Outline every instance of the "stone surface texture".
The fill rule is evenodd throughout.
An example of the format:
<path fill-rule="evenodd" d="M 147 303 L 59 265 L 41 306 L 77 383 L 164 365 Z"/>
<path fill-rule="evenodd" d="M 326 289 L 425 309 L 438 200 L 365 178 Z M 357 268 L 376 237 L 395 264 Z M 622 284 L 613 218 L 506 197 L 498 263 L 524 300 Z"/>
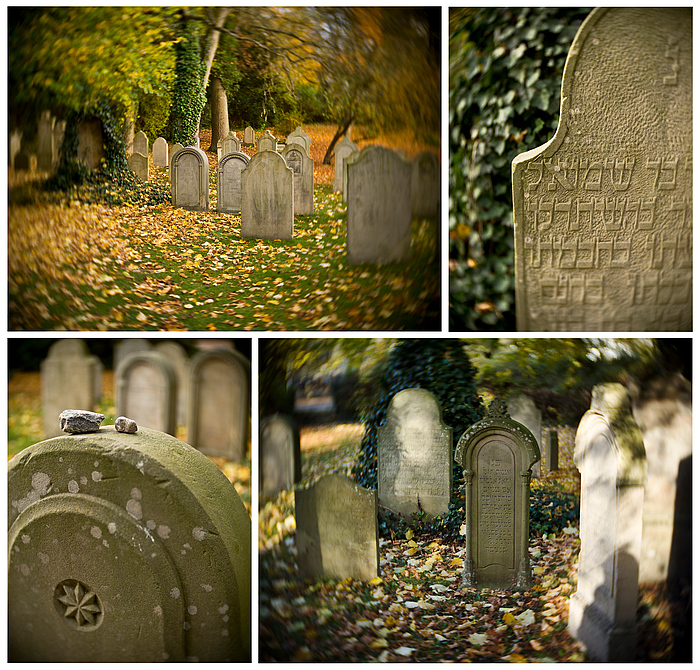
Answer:
<path fill-rule="evenodd" d="M 291 417 L 279 413 L 262 419 L 260 426 L 260 443 L 259 447 L 260 463 L 260 494 L 265 495 L 275 495 L 282 490 L 291 490 L 295 484 L 301 480 L 301 454 L 299 428 Z"/>
<path fill-rule="evenodd" d="M 241 213 L 242 197 L 242 181 L 241 174 L 248 164 L 250 159 L 245 153 L 237 151 L 230 151 L 222 156 L 217 166 L 217 212 Z"/>
<path fill-rule="evenodd" d="M 205 152 L 195 147 L 186 147 L 173 154 L 171 165 L 171 183 L 172 203 L 173 207 L 180 207 L 192 211 L 209 211 L 209 163 Z"/>
<path fill-rule="evenodd" d="M 78 434 L 96 432 L 99 428 L 105 417 L 103 414 L 85 410 L 78 410 L 66 409 L 59 416 L 59 425 L 64 433 Z"/>
<path fill-rule="evenodd" d="M 147 136 L 143 131 L 139 131 L 135 133 L 133 143 L 133 153 L 139 153 L 147 157 L 148 157 L 149 153 L 149 141 Z"/>

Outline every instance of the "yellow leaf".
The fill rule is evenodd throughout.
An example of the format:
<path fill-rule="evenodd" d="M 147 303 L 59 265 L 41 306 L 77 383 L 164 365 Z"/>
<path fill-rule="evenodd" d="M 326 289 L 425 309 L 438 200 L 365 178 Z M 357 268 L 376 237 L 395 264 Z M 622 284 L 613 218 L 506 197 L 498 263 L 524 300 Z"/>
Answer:
<path fill-rule="evenodd" d="M 405 536 L 407 540 L 411 540 L 414 536 L 414 534 L 412 530 L 410 529 L 406 532 Z"/>
<path fill-rule="evenodd" d="M 369 581 L 369 584 L 376 585 L 378 585 L 382 583 L 382 579 L 378 576 Z"/>
<path fill-rule="evenodd" d="M 544 573 L 545 572 L 545 568 L 541 566 L 535 566 L 533 569 L 533 573 L 539 575 Z"/>
<path fill-rule="evenodd" d="M 463 560 L 459 558 L 455 557 L 456 558 L 453 558 L 449 565 L 451 566 L 449 567 L 462 567 L 463 565 Z"/>
<path fill-rule="evenodd" d="M 417 548 L 418 546 L 418 545 L 415 541 L 411 540 L 408 542 L 408 546 L 411 547 Z"/>
<path fill-rule="evenodd" d="M 511 613 L 506 613 L 503 617 L 503 619 L 504 623 L 508 624 L 512 624 L 514 622 L 515 618 L 513 614 Z"/>
<path fill-rule="evenodd" d="M 388 647 L 388 642 L 386 639 L 382 638 L 376 638 L 369 646 L 374 649 L 384 648 Z"/>

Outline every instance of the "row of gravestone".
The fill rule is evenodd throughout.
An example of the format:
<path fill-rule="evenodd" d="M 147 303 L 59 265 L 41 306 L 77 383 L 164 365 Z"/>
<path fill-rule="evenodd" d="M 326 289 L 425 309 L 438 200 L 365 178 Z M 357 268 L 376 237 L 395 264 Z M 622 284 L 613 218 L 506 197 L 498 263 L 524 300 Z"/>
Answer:
<path fill-rule="evenodd" d="M 179 424 L 187 427 L 187 441 L 205 454 L 239 461 L 245 459 L 248 443 L 250 416 L 250 365 L 246 358 L 234 350 L 216 348 L 200 351 L 189 360 L 183 347 L 175 342 L 163 342 L 154 347 L 142 340 L 131 339 L 123 341 L 115 353 L 115 403 L 117 415 L 124 415 L 136 421 L 138 425 L 174 435 Z M 42 399 L 45 436 L 60 435 L 58 416 L 65 409 L 93 410 L 98 400 L 102 365 L 98 358 L 89 354 L 83 340 L 69 339 L 54 343 L 41 366 Z"/>
<path fill-rule="evenodd" d="M 691 432 L 689 390 L 660 394 L 655 390 L 648 401 L 631 408 L 626 389 L 618 383 L 595 387 L 590 410 L 583 417 L 576 432 L 575 463 L 581 474 L 581 551 L 578 570 L 578 588 L 571 601 L 569 629 L 594 659 L 602 661 L 630 661 L 635 657 L 638 584 L 642 581 L 664 581 L 688 586 L 692 569 L 687 549 L 691 540 L 690 477 Z M 451 461 L 451 430 L 442 424 L 440 407 L 432 395 L 417 388 L 395 395 L 379 435 L 378 491 L 369 491 L 337 475 L 326 476 L 308 489 L 295 491 L 298 566 L 302 575 L 371 580 L 379 574 L 377 515 L 379 504 L 408 515 L 415 507 L 405 507 L 406 500 L 395 494 L 396 482 L 403 478 L 424 511 L 446 510 L 444 503 L 449 498 L 451 467 L 435 468 L 435 461 Z M 532 432 L 509 416 L 505 404 L 495 400 L 486 417 L 463 434 L 455 451 L 455 460 L 464 468 L 466 512 L 466 541 L 462 587 L 527 589 L 533 584 L 529 564 L 529 492 L 532 467 L 540 458 L 540 451 Z M 275 416 L 261 425 L 261 432 L 281 431 L 292 450 L 299 446 Z M 382 467 L 382 443 L 388 440 L 392 446 L 389 467 Z M 269 467 L 263 447 L 273 435 L 261 436 L 261 469 Z M 295 477 L 293 458 L 276 467 Z M 662 425 L 672 428 L 669 435 L 659 431 Z"/>

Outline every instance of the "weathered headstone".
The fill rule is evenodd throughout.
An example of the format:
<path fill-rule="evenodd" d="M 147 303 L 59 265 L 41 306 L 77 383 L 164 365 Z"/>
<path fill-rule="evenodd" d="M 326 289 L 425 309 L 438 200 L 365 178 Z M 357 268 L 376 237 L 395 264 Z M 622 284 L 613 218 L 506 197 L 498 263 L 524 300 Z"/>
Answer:
<path fill-rule="evenodd" d="M 217 211 L 222 212 L 236 213 L 241 212 L 242 196 L 242 181 L 241 174 L 251 160 L 245 153 L 236 151 L 225 154 L 219 161 L 217 167 Z"/>
<path fill-rule="evenodd" d="M 636 618 L 646 460 L 641 433 L 632 416 L 626 389 L 620 384 L 604 384 L 593 388 L 591 407 L 584 415 L 577 429 L 574 460 L 581 473 L 581 547 L 578 570 L 578 586 L 570 602 L 569 631 L 595 660 L 601 662 L 630 662 L 635 660 L 636 638 Z"/>
<path fill-rule="evenodd" d="M 81 121 L 78 126 L 78 152 L 77 156 L 78 160 L 84 163 L 92 170 L 98 167 L 105 155 L 103 143 L 102 129 L 102 125 L 101 121 L 97 119 Z"/>
<path fill-rule="evenodd" d="M 438 156 L 430 152 L 421 152 L 412 161 L 411 195 L 412 211 L 412 219 L 434 219 L 439 220 L 440 210 L 440 173 Z"/>
<path fill-rule="evenodd" d="M 333 192 L 343 192 L 343 171 L 344 159 L 349 157 L 353 152 L 358 151 L 357 145 L 351 141 L 347 133 L 340 142 L 338 142 L 334 148 L 334 171 Z"/>
<path fill-rule="evenodd" d="M 195 147 L 186 147 L 173 155 L 171 165 L 171 178 L 172 206 L 194 211 L 209 211 L 209 163 L 205 152 Z"/>
<path fill-rule="evenodd" d="M 49 350 L 47 358 L 41 363 L 41 386 L 44 434 L 47 438 L 63 434 L 59 425 L 59 414 L 67 408 L 81 410 L 93 410 L 96 401 L 95 386 L 98 379 L 98 371 L 95 357 L 91 356 L 84 341 L 79 339 L 63 339 L 53 344 Z"/>
<path fill-rule="evenodd" d="M 517 328 L 522 331 L 687 331 L 692 329 L 692 19 L 690 8 L 628 8 L 595 8 L 581 26 L 570 50 L 563 76 L 560 124 L 550 142 L 516 157 L 513 163 Z"/>
<path fill-rule="evenodd" d="M 54 168 L 58 165 L 60 158 L 60 154 L 62 147 L 66 126 L 66 120 L 58 120 L 55 124 L 53 133 L 54 155 Z"/>
<path fill-rule="evenodd" d="M 188 376 L 188 396 L 187 429 L 188 442 L 207 455 L 227 458 L 234 461 L 245 459 L 248 441 L 250 420 L 250 363 L 241 353 L 222 349 L 213 349 L 196 353 L 190 361 Z"/>
<path fill-rule="evenodd" d="M 139 153 L 148 157 L 149 153 L 149 141 L 147 136 L 143 131 L 139 131 L 134 134 L 133 149 L 133 153 Z"/>
<path fill-rule="evenodd" d="M 54 163 L 54 151 L 53 132 L 56 119 L 51 114 L 50 110 L 44 110 L 42 113 L 38 122 L 37 139 L 38 144 L 37 155 L 37 166 L 40 171 L 48 171 L 52 170 Z"/>
<path fill-rule="evenodd" d="M 145 182 L 149 181 L 149 162 L 148 155 L 144 155 L 136 151 L 128 157 L 128 164 L 138 178 Z"/>
<path fill-rule="evenodd" d="M 250 145 L 255 143 L 255 133 L 253 127 L 247 126 L 244 131 L 244 143 Z"/>
<path fill-rule="evenodd" d="M 184 347 L 177 342 L 167 341 L 156 344 L 154 349 L 170 361 L 176 374 L 178 391 L 177 395 L 176 418 L 178 425 L 184 425 L 186 417 L 187 393 L 187 381 L 188 359 L 187 353 Z"/>
<path fill-rule="evenodd" d="M 152 350 L 152 346 L 147 339 L 139 338 L 129 338 L 122 340 L 115 345 L 113 353 L 113 368 L 115 372 L 123 360 L 125 360 L 130 354 L 143 352 Z"/>
<path fill-rule="evenodd" d="M 283 157 L 275 151 L 256 152 L 242 173 L 241 238 L 278 239 L 292 239 L 294 231 L 294 175 L 292 169 L 287 166 Z"/>
<path fill-rule="evenodd" d="M 311 157 L 310 147 L 311 149 L 311 137 L 298 125 L 297 128 L 288 135 L 286 141 L 286 145 L 289 145 L 293 143 L 301 144 L 304 148 L 307 156 Z"/>
<path fill-rule="evenodd" d="M 8 161 L 8 165 L 13 166 L 15 165 L 15 158 L 19 152 L 22 146 L 21 141 L 22 143 L 23 130 L 16 128 L 10 132 L 9 140 Z"/>
<path fill-rule="evenodd" d="M 548 471 L 555 471 L 559 469 L 558 462 L 558 434 L 556 429 L 549 429 L 546 434 L 544 454 L 545 452 L 545 466 Z"/>
<path fill-rule="evenodd" d="M 276 414 L 262 420 L 260 426 L 260 443 L 259 447 L 260 463 L 260 492 L 264 495 L 274 495 L 283 490 L 291 490 L 296 482 L 301 480 L 301 455 L 299 430 L 294 421 L 290 417 L 280 414 Z"/>
<path fill-rule="evenodd" d="M 378 428 L 378 494 L 379 504 L 408 518 L 412 515 L 421 511 L 432 517 L 448 512 L 452 485 L 452 429 L 443 424 L 440 404 L 433 394 L 423 389 L 416 388 L 401 391 L 394 396 L 388 406 L 386 422 Z"/>
<path fill-rule="evenodd" d="M 169 167 L 168 148 L 167 141 L 162 137 L 157 137 L 153 144 L 152 152 L 153 164 L 157 167 Z"/>
<path fill-rule="evenodd" d="M 309 577 L 326 576 L 340 580 L 348 578 L 360 580 L 371 580 L 379 575 L 378 529 L 377 515 L 378 511 L 376 491 L 368 490 L 338 475 L 326 475 L 310 488 L 295 491 L 295 505 L 297 558 L 300 574 Z"/>
<path fill-rule="evenodd" d="M 522 590 L 529 588 L 532 583 L 528 549 L 529 533 L 529 499 L 531 468 L 540 458 L 539 448 L 534 437 L 528 429 L 508 416 L 504 402 L 497 398 L 491 404 L 485 418 L 475 424 L 462 435 L 456 449 L 455 460 L 464 468 L 466 512 L 466 546 L 462 587 L 510 589 Z"/>
<path fill-rule="evenodd" d="M 265 130 L 265 133 L 258 139 L 257 146 L 257 152 L 270 151 L 276 151 L 277 147 L 277 141 L 275 137 L 271 134 L 269 130 Z"/>
<path fill-rule="evenodd" d="M 176 154 L 184 148 L 180 143 L 175 143 L 170 147 L 169 156 L 169 175 L 172 184 L 172 170 L 173 160 Z"/>
<path fill-rule="evenodd" d="M 234 131 L 230 131 L 222 141 L 222 156 L 225 156 L 231 153 L 240 152 L 241 140 L 237 136 Z"/>
<path fill-rule="evenodd" d="M 411 162 L 398 153 L 383 147 L 372 146 L 364 149 L 356 157 L 347 160 L 348 195 L 347 218 L 347 264 L 403 262 L 409 260 L 411 240 Z"/>
<path fill-rule="evenodd" d="M 532 433 L 536 440 L 540 453 L 542 452 L 541 437 L 541 425 L 542 413 L 537 407 L 533 399 L 526 395 L 521 393 L 512 395 L 507 398 L 507 410 L 510 417 L 515 421 L 522 424 Z M 532 466 L 532 476 L 535 478 L 541 478 L 541 462 L 539 461 Z"/>
<path fill-rule="evenodd" d="M 282 154 L 288 167 L 292 168 L 294 175 L 294 215 L 314 214 L 314 161 L 305 151 L 302 144 L 295 142 L 284 147 Z"/>
<path fill-rule="evenodd" d="M 133 419 L 140 426 L 151 428 L 174 435 L 176 431 L 177 378 L 172 365 L 165 357 L 154 351 L 132 353 L 123 360 L 115 371 L 115 401 L 117 414 Z"/>
<path fill-rule="evenodd" d="M 9 661 L 87 663 L 189 661 L 214 662 L 251 661 L 251 520 L 233 486 L 211 461 L 179 439 L 139 426 L 135 434 L 120 433 L 106 425 L 94 433 L 59 437 L 32 446 L 10 460 L 8 489 L 9 547 L 8 591 Z"/>
<path fill-rule="evenodd" d="M 357 150 L 358 151 L 353 151 L 342 159 L 342 181 L 343 179 L 342 187 L 343 201 L 348 202 L 348 165 L 359 157 L 361 151 Z"/>

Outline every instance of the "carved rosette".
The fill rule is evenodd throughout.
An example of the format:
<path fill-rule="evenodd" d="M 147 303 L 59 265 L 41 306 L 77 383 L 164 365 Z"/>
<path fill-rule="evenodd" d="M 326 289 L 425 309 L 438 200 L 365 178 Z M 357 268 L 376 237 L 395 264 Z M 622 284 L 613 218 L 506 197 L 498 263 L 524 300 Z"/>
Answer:
<path fill-rule="evenodd" d="M 103 607 L 96 593 L 91 589 L 77 580 L 70 579 L 61 582 L 54 588 L 54 603 L 56 610 L 72 628 L 85 632 L 95 631 L 101 624 L 104 616 Z"/>

